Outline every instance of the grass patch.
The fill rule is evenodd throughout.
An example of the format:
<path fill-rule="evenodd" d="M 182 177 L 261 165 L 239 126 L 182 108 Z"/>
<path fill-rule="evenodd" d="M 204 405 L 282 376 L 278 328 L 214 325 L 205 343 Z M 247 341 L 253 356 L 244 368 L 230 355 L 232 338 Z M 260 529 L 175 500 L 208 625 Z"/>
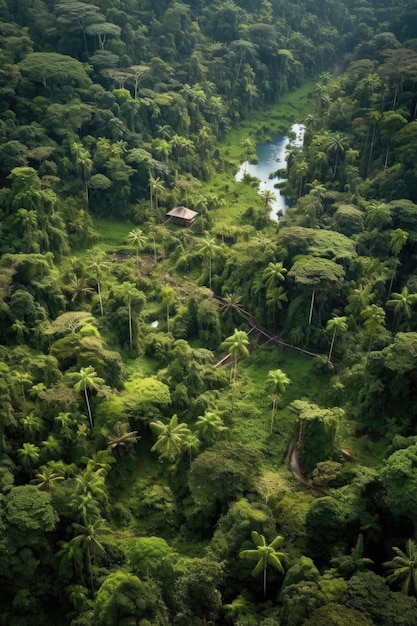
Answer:
<path fill-rule="evenodd" d="M 109 249 L 113 250 L 121 245 L 126 244 L 129 233 L 133 228 L 132 224 L 112 220 L 100 219 L 94 219 L 94 225 L 100 237 L 100 248 Z"/>
<path fill-rule="evenodd" d="M 286 349 L 269 349 L 261 347 L 252 352 L 249 359 L 240 363 L 238 367 L 238 379 L 234 392 L 234 409 L 232 418 L 231 437 L 245 444 L 261 450 L 264 455 L 266 468 L 273 469 L 281 466 L 285 459 L 289 443 L 294 435 L 294 424 L 296 417 L 289 407 L 290 403 L 297 398 L 304 397 L 319 404 L 317 378 L 314 361 L 307 357 Z M 291 383 L 283 395 L 276 415 L 272 435 L 270 431 L 271 423 L 271 401 L 265 387 L 269 371 L 280 368 L 290 377 Z M 231 401 L 231 391 L 229 391 L 229 406 Z"/>
<path fill-rule="evenodd" d="M 147 356 L 143 355 L 133 359 L 124 359 L 125 367 L 127 373 L 130 378 L 142 378 L 155 375 L 160 368 L 160 363 L 157 359 Z"/>

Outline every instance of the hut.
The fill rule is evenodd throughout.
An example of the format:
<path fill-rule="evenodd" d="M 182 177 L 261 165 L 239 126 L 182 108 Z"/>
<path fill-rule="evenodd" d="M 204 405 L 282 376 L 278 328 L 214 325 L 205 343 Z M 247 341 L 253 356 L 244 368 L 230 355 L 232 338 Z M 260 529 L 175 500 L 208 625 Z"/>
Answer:
<path fill-rule="evenodd" d="M 171 222 L 180 226 L 187 227 L 192 226 L 195 222 L 198 215 L 198 212 L 192 210 L 186 207 L 182 206 L 177 206 L 172 209 L 166 213 L 167 221 Z"/>

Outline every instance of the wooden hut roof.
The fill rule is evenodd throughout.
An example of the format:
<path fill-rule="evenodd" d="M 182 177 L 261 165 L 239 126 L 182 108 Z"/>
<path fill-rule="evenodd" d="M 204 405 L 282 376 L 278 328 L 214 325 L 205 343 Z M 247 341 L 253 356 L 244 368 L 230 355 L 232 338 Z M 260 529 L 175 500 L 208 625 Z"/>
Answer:
<path fill-rule="evenodd" d="M 177 206 L 172 209 L 165 214 L 170 217 L 178 218 L 184 220 L 193 220 L 198 214 L 198 212 L 192 210 L 186 207 L 182 206 Z"/>

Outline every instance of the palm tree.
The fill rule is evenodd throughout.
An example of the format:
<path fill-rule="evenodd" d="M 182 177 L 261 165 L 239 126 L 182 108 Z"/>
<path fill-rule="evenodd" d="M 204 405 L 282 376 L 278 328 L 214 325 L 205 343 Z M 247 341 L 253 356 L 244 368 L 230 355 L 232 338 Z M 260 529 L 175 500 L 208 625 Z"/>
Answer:
<path fill-rule="evenodd" d="M 290 378 L 280 369 L 270 370 L 267 377 L 266 384 L 267 390 L 271 391 L 272 407 L 270 430 L 272 434 L 274 421 L 277 407 L 280 399 L 280 395 L 285 392 L 286 388 L 291 382 Z"/>
<path fill-rule="evenodd" d="M 102 317 L 104 315 L 102 295 L 100 277 L 103 270 L 109 265 L 107 262 L 103 261 L 98 257 L 91 257 L 90 264 L 86 267 L 94 271 L 95 275 L 100 305 L 100 311 Z"/>
<path fill-rule="evenodd" d="M 206 233 L 206 237 L 204 241 L 198 250 L 199 254 L 201 254 L 204 258 L 208 259 L 209 286 L 211 290 L 212 278 L 212 264 L 213 260 L 219 253 L 221 249 L 219 245 L 217 245 L 214 237 L 209 236 L 209 233 Z"/>
<path fill-rule="evenodd" d="M 32 480 L 31 483 L 37 485 L 40 490 L 45 491 L 49 491 L 52 486 L 56 483 L 65 479 L 59 472 L 55 471 L 55 468 L 49 464 L 39 468 L 39 472 L 35 474 L 35 479 Z"/>
<path fill-rule="evenodd" d="M 94 294 L 94 289 L 90 287 L 86 284 L 86 278 L 77 276 L 74 272 L 71 278 L 70 282 L 73 293 L 71 300 L 72 303 L 79 298 L 87 294 Z"/>
<path fill-rule="evenodd" d="M 20 459 L 23 467 L 29 469 L 39 461 L 40 455 L 40 448 L 32 443 L 25 442 L 22 446 L 17 452 Z"/>
<path fill-rule="evenodd" d="M 114 426 L 114 434 L 108 438 L 108 446 L 113 450 L 114 450 L 121 456 L 127 452 L 129 446 L 137 442 L 142 438 L 138 435 L 138 431 L 130 431 L 128 424 L 121 422 L 117 422 Z"/>
<path fill-rule="evenodd" d="M 391 293 L 391 299 L 387 301 L 386 306 L 394 309 L 394 319 L 397 319 L 397 315 L 403 315 L 405 318 L 410 319 L 412 312 L 412 306 L 417 303 L 417 293 L 410 293 L 408 287 L 404 286 L 400 293 Z"/>
<path fill-rule="evenodd" d="M 54 421 L 57 425 L 59 429 L 59 433 L 62 438 L 67 441 L 71 441 L 73 437 L 73 431 L 74 421 L 71 416 L 70 412 L 60 412 L 54 419 Z"/>
<path fill-rule="evenodd" d="M 84 186 L 84 190 L 87 206 L 89 201 L 88 186 L 88 178 L 91 173 L 93 163 L 91 159 L 91 156 L 87 149 L 79 142 L 74 142 L 71 146 L 71 151 L 75 157 L 76 167 L 82 178 Z"/>
<path fill-rule="evenodd" d="M 373 339 L 377 331 L 382 328 L 385 324 L 385 313 L 383 309 L 375 304 L 372 304 L 365 307 L 365 308 L 361 313 L 361 317 L 364 318 L 364 326 L 365 330 L 369 337 L 368 355 L 371 349 Z"/>
<path fill-rule="evenodd" d="M 228 350 L 229 354 L 233 359 L 233 368 L 231 374 L 231 382 L 234 383 L 236 379 L 237 366 L 238 356 L 245 358 L 249 356 L 249 351 L 247 347 L 249 343 L 248 336 L 246 332 L 241 330 L 234 329 L 234 333 L 223 341 L 220 348 Z"/>
<path fill-rule="evenodd" d="M 40 445 L 41 445 L 42 449 L 48 457 L 59 458 L 61 454 L 61 446 L 59 441 L 53 435 L 49 435 L 46 440 L 42 441 Z"/>
<path fill-rule="evenodd" d="M 36 415 L 32 411 L 28 415 L 22 418 L 22 423 L 25 435 L 27 435 L 31 438 L 42 430 L 43 424 L 42 418 Z"/>
<path fill-rule="evenodd" d="M 322 135 L 318 136 L 315 141 L 315 143 L 318 147 L 322 147 L 328 155 L 333 155 L 334 159 L 333 176 L 335 177 L 336 175 L 339 158 L 345 154 L 346 148 L 347 136 L 341 136 L 340 132 L 332 133 L 327 131 Z"/>
<path fill-rule="evenodd" d="M 191 465 L 193 454 L 197 452 L 200 447 L 200 441 L 197 435 L 190 432 L 188 436 L 184 438 L 183 445 L 184 449 L 188 452 L 190 465 Z"/>
<path fill-rule="evenodd" d="M 285 289 L 281 284 L 285 279 L 288 270 L 283 266 L 282 262 L 270 262 L 266 268 L 262 271 L 261 278 L 262 282 L 265 286 L 266 290 L 266 301 L 267 307 L 273 308 L 273 321 L 275 322 L 276 307 L 281 310 L 283 302 L 288 302 L 288 298 Z M 259 291 L 260 286 L 259 284 L 258 289 Z"/>
<path fill-rule="evenodd" d="M 213 443 L 222 433 L 226 433 L 229 429 L 224 424 L 220 416 L 213 412 L 206 411 L 203 416 L 198 417 L 195 425 L 195 429 L 201 439 L 205 440 L 209 444 Z"/>
<path fill-rule="evenodd" d="M 301 160 L 295 160 L 292 167 L 292 172 L 295 178 L 299 180 L 298 191 L 298 197 L 301 197 L 303 188 L 304 179 L 307 174 L 309 170 L 309 164 L 303 159 Z"/>
<path fill-rule="evenodd" d="M 269 210 L 271 207 L 272 203 L 276 201 L 276 196 L 272 191 L 268 189 L 263 189 L 265 190 L 261 191 L 259 195 L 262 197 L 264 204 L 264 208 Z"/>
<path fill-rule="evenodd" d="M 251 138 L 245 138 L 242 142 L 242 146 L 244 149 L 244 155 L 245 167 L 246 169 L 246 164 L 249 160 L 250 155 L 253 154 L 254 150 L 254 144 Z M 246 174 L 246 170 L 245 168 L 245 172 Z"/>
<path fill-rule="evenodd" d="M 406 550 L 405 552 L 396 547 L 392 547 L 396 555 L 391 561 L 388 561 L 383 564 L 387 569 L 389 573 L 387 577 L 387 582 L 401 585 L 401 592 L 406 595 L 412 595 L 417 596 L 417 548 L 416 544 L 413 540 L 409 539 L 406 544 Z"/>
<path fill-rule="evenodd" d="M 396 267 L 398 264 L 398 258 L 400 253 L 408 239 L 409 235 L 407 232 L 399 228 L 391 232 L 390 245 L 390 249 L 394 256 L 394 267 L 392 275 L 388 292 L 388 299 L 391 294 L 392 287 L 396 273 Z"/>
<path fill-rule="evenodd" d="M 170 461 L 174 461 L 176 457 L 180 454 L 184 446 L 184 443 L 191 433 L 186 424 L 178 422 L 178 418 L 175 413 L 167 424 L 165 424 L 159 420 L 155 422 L 151 422 L 150 425 L 156 432 L 158 436 L 156 443 L 152 446 L 151 451 L 155 451 L 159 453 L 161 459 L 165 458 Z"/>
<path fill-rule="evenodd" d="M 164 191 L 164 184 L 160 177 L 153 177 L 150 173 L 149 178 L 150 194 L 151 210 L 153 203 L 153 198 L 155 198 L 155 208 L 158 212 L 158 198 L 160 194 Z"/>
<path fill-rule="evenodd" d="M 73 374 L 77 379 L 74 385 L 74 390 L 78 393 L 84 393 L 91 429 L 93 429 L 93 421 L 88 390 L 88 389 L 97 390 L 100 386 L 104 385 L 104 379 L 98 376 L 92 365 L 87 367 L 82 367 L 79 372 Z"/>
<path fill-rule="evenodd" d="M 27 335 L 29 331 L 29 330 L 26 325 L 26 323 L 22 320 L 15 320 L 11 327 L 11 329 L 15 332 L 17 339 L 18 343 L 23 343 L 24 341 L 25 335 Z"/>
<path fill-rule="evenodd" d="M 126 302 L 128 310 L 129 337 L 130 350 L 133 348 L 133 338 L 132 315 L 132 304 L 133 300 L 138 298 L 143 295 L 135 286 L 133 283 L 126 281 L 121 285 L 120 290 L 121 295 L 123 300 Z"/>
<path fill-rule="evenodd" d="M 81 546 L 79 544 L 74 544 L 72 540 L 68 542 L 62 541 L 58 542 L 59 549 L 56 554 L 57 559 L 59 559 L 58 573 L 65 571 L 69 568 L 73 567 L 76 579 L 81 581 L 84 585 L 85 582 L 83 574 L 83 554 Z M 84 586 L 83 589 L 87 592 Z"/>
<path fill-rule="evenodd" d="M 30 376 L 27 372 L 19 372 L 18 370 L 14 370 L 12 373 L 13 380 L 20 388 L 22 396 L 23 404 L 23 413 L 26 418 L 27 413 L 26 398 L 25 387 L 32 387 L 33 382 Z"/>
<path fill-rule="evenodd" d="M 266 293 L 266 306 L 273 309 L 273 321 L 275 322 L 277 309 L 281 311 L 283 307 L 283 303 L 288 303 L 288 298 L 287 293 L 281 284 L 280 286 L 268 289 Z"/>
<path fill-rule="evenodd" d="M 88 508 L 101 514 L 102 510 L 107 508 L 109 498 L 106 483 L 107 470 L 102 469 L 94 469 L 93 465 L 89 464 L 84 471 L 75 477 L 76 488 L 72 495 L 83 505 L 78 507 L 82 512 L 82 506 L 86 505 L 86 512 L 81 514 L 81 519 L 89 517 Z"/>
<path fill-rule="evenodd" d="M 287 270 L 280 261 L 275 263 L 270 262 L 267 267 L 263 270 L 262 274 L 262 278 L 265 284 L 266 289 L 270 289 L 279 286 L 281 282 L 284 282 Z"/>
<path fill-rule="evenodd" d="M 359 534 L 356 544 L 352 549 L 349 555 L 343 555 L 332 558 L 331 563 L 342 576 L 350 577 L 358 571 L 364 571 L 369 566 L 373 565 L 375 563 L 370 559 L 363 556 L 363 535 Z"/>
<path fill-rule="evenodd" d="M 87 574 L 90 579 L 91 588 L 94 592 L 94 586 L 92 574 L 92 564 L 96 554 L 105 554 L 105 549 L 101 542 L 104 532 L 108 530 L 103 519 L 99 518 L 92 522 L 84 521 L 84 524 L 73 523 L 72 526 L 76 535 L 71 540 L 72 545 L 79 546 L 85 555 L 85 565 Z"/>
<path fill-rule="evenodd" d="M 226 313 L 231 310 L 234 310 L 238 312 L 243 310 L 241 303 L 241 298 L 238 294 L 234 293 L 230 294 L 226 293 L 221 304 L 221 308 L 225 314 Z"/>
<path fill-rule="evenodd" d="M 161 293 L 163 305 L 165 306 L 166 312 L 167 331 L 169 332 L 170 328 L 170 311 L 171 307 L 175 304 L 177 300 L 177 296 L 175 291 L 171 286 L 166 286 L 161 288 Z"/>
<path fill-rule="evenodd" d="M 42 382 L 41 382 L 32 386 L 32 387 L 29 392 L 29 396 L 33 399 L 37 399 L 42 398 L 43 393 L 47 390 L 46 385 Z"/>
<path fill-rule="evenodd" d="M 257 46 L 248 40 L 238 39 L 239 40 L 232 41 L 230 45 L 231 50 L 235 51 L 239 58 L 236 74 L 234 81 L 234 85 L 237 85 L 240 75 L 242 64 L 245 57 L 253 57 L 256 56 Z"/>
<path fill-rule="evenodd" d="M 147 237 L 143 233 L 142 229 L 136 229 L 129 232 L 128 237 L 128 242 L 136 246 L 136 265 L 137 273 L 139 273 L 139 251 L 145 246 L 147 241 Z"/>
<path fill-rule="evenodd" d="M 336 335 L 337 332 L 346 332 L 348 328 L 347 323 L 347 316 L 334 316 L 332 319 L 328 320 L 326 327 L 326 332 L 332 333 L 332 338 L 328 356 L 328 360 L 330 363 Z"/>
<path fill-rule="evenodd" d="M 276 569 L 282 574 L 286 573 L 284 567 L 288 561 L 287 553 L 277 551 L 276 548 L 280 547 L 284 540 L 282 536 L 278 536 L 268 545 L 264 536 L 253 530 L 251 536 L 256 548 L 244 550 L 239 553 L 240 558 L 250 559 L 258 561 L 252 572 L 253 577 L 263 573 L 263 586 L 264 596 L 266 595 L 267 573 L 268 564 Z"/>

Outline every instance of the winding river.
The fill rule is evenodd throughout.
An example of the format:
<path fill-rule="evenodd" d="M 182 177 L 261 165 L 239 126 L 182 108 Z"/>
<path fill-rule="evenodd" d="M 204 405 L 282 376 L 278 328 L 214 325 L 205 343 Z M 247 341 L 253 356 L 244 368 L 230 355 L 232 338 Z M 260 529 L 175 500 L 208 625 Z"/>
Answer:
<path fill-rule="evenodd" d="M 285 198 L 276 187 L 279 182 L 283 182 L 286 178 L 275 177 L 270 179 L 270 175 L 280 169 L 286 168 L 286 158 L 289 146 L 301 147 L 303 145 L 305 125 L 298 123 L 292 125 L 291 130 L 294 134 L 296 138 L 291 138 L 287 135 L 278 135 L 272 138 L 271 142 L 258 144 L 256 146 L 257 163 L 252 163 L 245 161 L 240 167 L 235 176 L 235 181 L 242 181 L 246 174 L 259 179 L 259 193 L 265 190 L 269 190 L 275 195 L 276 199 L 271 205 L 271 219 L 278 219 L 278 212 L 284 213 L 289 206 L 289 204 Z"/>

